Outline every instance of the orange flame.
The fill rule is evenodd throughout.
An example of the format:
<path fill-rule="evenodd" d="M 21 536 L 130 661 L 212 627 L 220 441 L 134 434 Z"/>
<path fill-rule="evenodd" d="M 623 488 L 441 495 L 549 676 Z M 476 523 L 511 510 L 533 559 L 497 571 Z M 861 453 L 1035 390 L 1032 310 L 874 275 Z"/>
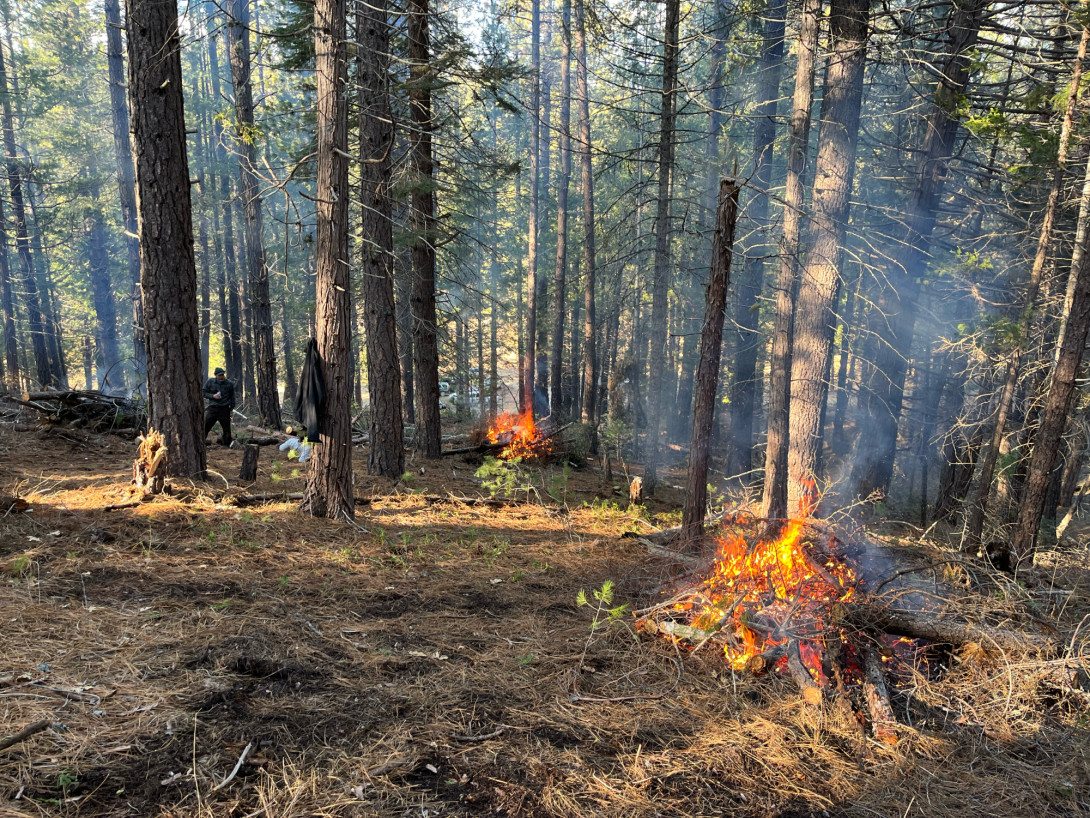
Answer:
<path fill-rule="evenodd" d="M 549 454 L 550 446 L 548 438 L 539 438 L 534 421 L 532 411 L 527 410 L 520 414 L 505 412 L 497 416 L 490 425 L 488 431 L 488 442 L 494 444 L 507 444 L 499 456 L 505 459 L 519 458 L 526 459 L 543 459 Z"/>
<path fill-rule="evenodd" d="M 722 536 L 711 575 L 704 580 L 702 594 L 708 603 L 693 625 L 703 629 L 727 628 L 730 635 L 725 651 L 727 659 L 735 669 L 745 668 L 757 656 L 792 639 L 798 639 L 804 664 L 815 669 L 820 668 L 820 653 L 811 644 L 822 640 L 823 622 L 833 603 L 851 597 L 854 574 L 848 566 L 831 560 L 822 565 L 812 547 L 802 539 L 807 520 L 813 510 L 815 493 L 812 484 L 806 487 L 800 500 L 799 518 L 788 520 L 776 540 L 759 540 L 751 546 L 737 535 Z"/>

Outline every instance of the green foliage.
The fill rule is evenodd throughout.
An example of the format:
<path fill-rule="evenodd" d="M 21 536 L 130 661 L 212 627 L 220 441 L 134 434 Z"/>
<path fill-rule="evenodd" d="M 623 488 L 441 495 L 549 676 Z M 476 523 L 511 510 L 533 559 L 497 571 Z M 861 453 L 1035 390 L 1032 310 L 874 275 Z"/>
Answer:
<path fill-rule="evenodd" d="M 482 486 L 488 490 L 493 498 L 500 494 L 512 495 L 519 490 L 529 491 L 530 486 L 526 472 L 521 467 L 522 457 L 516 457 L 504 460 L 488 456 L 474 474 L 483 481 Z"/>
<path fill-rule="evenodd" d="M 614 592 L 615 583 L 611 580 L 605 580 L 600 588 L 592 590 L 593 602 L 588 598 L 585 590 L 581 589 L 577 595 L 576 602 L 579 607 L 591 607 L 593 615 L 591 629 L 592 633 L 602 628 L 607 628 L 620 620 L 627 612 L 629 608 L 628 604 L 613 606 Z"/>

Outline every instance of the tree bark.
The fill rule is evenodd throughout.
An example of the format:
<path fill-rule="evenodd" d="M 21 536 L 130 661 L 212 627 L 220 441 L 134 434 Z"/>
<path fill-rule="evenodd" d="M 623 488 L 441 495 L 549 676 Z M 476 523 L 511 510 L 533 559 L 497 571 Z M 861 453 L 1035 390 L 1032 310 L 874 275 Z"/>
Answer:
<path fill-rule="evenodd" d="M 413 328 L 411 305 L 412 281 L 412 272 L 411 268 L 402 272 L 401 276 L 395 275 L 397 331 L 399 355 L 401 364 L 402 404 L 402 412 L 405 424 L 414 425 L 416 421 L 414 396 L 415 392 L 413 333 Z"/>
<path fill-rule="evenodd" d="M 530 164 L 528 230 L 527 238 L 526 322 L 523 347 L 520 365 L 522 369 L 520 381 L 520 411 L 532 413 L 536 365 L 538 272 L 540 135 L 541 68 L 540 55 L 540 0 L 531 0 L 531 39 Z M 495 302 L 492 308 L 493 317 L 495 313 Z M 493 360 L 495 354 L 493 341 Z M 494 300 L 497 293 L 493 290 Z"/>
<path fill-rule="evenodd" d="M 700 339 L 699 356 L 697 367 L 687 489 L 683 510 L 681 543 L 689 543 L 703 536 L 703 524 L 707 502 L 707 477 L 721 357 L 723 329 L 737 215 L 739 189 L 732 181 L 722 180 L 720 184 L 715 232 L 711 250 L 711 271 L 706 293 L 706 306 Z"/>
<path fill-rule="evenodd" d="M 429 0 L 410 0 L 408 7 L 408 40 L 410 107 L 414 126 L 409 143 L 415 176 L 411 197 L 411 213 L 413 274 L 412 307 L 417 410 L 414 446 L 426 459 L 441 457 L 441 419 L 439 409 L 439 362 L 436 301 L 435 202 L 431 132 L 434 128 L 430 85 L 434 80 L 431 64 L 429 25 L 430 21 Z"/>
<path fill-rule="evenodd" d="M 0 319 L 2 326 L 5 362 L 4 383 L 10 390 L 18 390 L 20 385 L 20 365 L 16 335 L 14 302 L 11 281 L 11 270 L 9 262 L 6 220 L 2 203 L 0 203 Z"/>
<path fill-rule="evenodd" d="M 106 26 L 108 72 L 119 195 L 122 212 L 123 239 L 126 250 L 131 286 L 132 330 L 136 379 L 138 384 L 146 379 L 146 357 L 143 309 L 140 285 L 140 259 L 134 165 L 130 131 L 130 119 L 125 87 L 124 45 L 122 39 L 123 29 L 119 0 L 104 0 Z"/>
<path fill-rule="evenodd" d="M 584 0 L 574 0 L 574 15 L 576 58 L 576 80 L 579 111 L 579 151 L 582 184 L 584 233 L 583 242 L 584 307 L 584 357 L 581 414 L 584 423 L 594 425 L 597 421 L 596 415 L 598 368 L 596 340 L 596 310 L 595 297 L 596 263 L 593 163 L 587 68 L 587 50 Z M 673 55 L 674 73 L 676 77 L 676 28 L 675 24 Z M 677 5 L 678 0 L 667 0 L 668 27 L 672 5 Z"/>
<path fill-rule="evenodd" d="M 1087 224 L 1090 214 L 1084 211 L 1078 229 L 1082 240 L 1071 266 L 1070 275 L 1075 284 L 1069 288 L 1070 300 L 1065 316 L 1065 326 L 1030 460 L 1026 482 L 1018 514 L 1012 545 L 1012 555 L 1020 562 L 1032 559 L 1060 445 L 1071 405 L 1077 378 L 1090 328 L 1090 265 L 1086 256 L 1090 251 L 1090 231 Z M 1090 162 L 1088 162 L 1086 180 L 1090 186 Z"/>
<path fill-rule="evenodd" d="M 570 122 L 571 92 L 570 72 L 571 58 L 571 0 L 562 0 L 560 76 L 559 153 L 560 166 L 558 175 L 556 229 L 556 261 L 554 273 L 553 296 L 554 312 L 553 316 L 550 384 L 552 389 L 550 405 L 554 416 L 560 417 L 564 403 L 562 367 L 566 305 L 567 239 L 568 231 L 568 196 L 572 168 Z"/>
<path fill-rule="evenodd" d="M 250 327 L 253 337 L 253 354 L 255 365 L 258 411 L 261 424 L 267 428 L 280 429 L 282 424 L 277 386 L 276 355 L 273 335 L 267 264 L 264 244 L 262 203 L 255 163 L 255 141 L 258 133 L 255 127 L 249 39 L 250 14 L 249 9 L 250 0 L 228 0 L 227 11 L 230 20 L 227 26 L 229 56 L 235 96 L 236 138 L 239 153 L 240 191 L 246 224 L 246 239 Z"/>
<path fill-rule="evenodd" d="M 346 0 L 315 0 L 314 15 L 317 115 L 317 205 L 316 250 L 317 260 L 315 324 L 319 370 L 327 392 L 320 413 L 320 443 L 315 446 L 301 508 L 316 517 L 349 520 L 354 519 L 355 503 L 353 484 L 350 404 L 352 380 L 350 279 L 348 261 L 348 207 L 350 196 L 348 165 L 347 100 L 344 90 L 347 84 Z"/>
<path fill-rule="evenodd" d="M 123 381 L 118 366 L 121 361 L 117 328 L 117 316 L 114 298 L 114 292 L 110 278 L 105 232 L 103 225 L 103 214 L 97 204 L 97 190 L 92 195 L 93 205 L 85 217 L 84 225 L 92 294 L 96 318 L 96 332 L 101 361 L 102 376 L 98 387 L 103 389 L 114 384 L 121 385 Z M 112 384 L 108 378 L 111 370 L 118 374 Z"/>
<path fill-rule="evenodd" d="M 213 125 L 216 157 L 218 161 L 219 203 L 223 216 L 222 253 L 224 268 L 224 286 L 226 293 L 226 319 L 223 324 L 226 369 L 228 377 L 233 381 L 241 399 L 245 394 L 244 388 L 242 343 L 240 309 L 238 294 L 232 199 L 227 164 L 227 156 L 222 123 L 217 117 Z M 209 70 L 213 99 L 219 101 L 221 97 L 217 40 L 215 32 L 217 7 L 215 0 L 205 0 L 205 6 L 207 31 L 206 36 Z M 214 215 L 214 225 L 217 242 L 219 240 L 218 215 Z"/>
<path fill-rule="evenodd" d="M 815 484 L 822 438 L 821 415 L 829 391 L 825 376 L 835 320 L 834 312 L 840 269 L 840 258 L 850 210 L 850 194 L 853 182 L 867 41 L 870 0 L 834 0 L 830 13 L 831 56 L 826 71 L 817 159 L 815 170 L 809 251 L 800 276 L 791 377 L 788 508 L 808 506 L 818 498 Z"/>
<path fill-rule="evenodd" d="M 765 17 L 765 28 L 758 74 L 757 98 L 754 113 L 753 186 L 746 207 L 747 222 L 752 225 L 736 301 L 736 322 L 739 329 L 735 339 L 734 374 L 731 384 L 731 439 L 727 469 L 728 475 L 748 475 L 753 471 L 754 416 L 761 403 L 759 384 L 764 380 L 757 375 L 758 354 L 763 346 L 759 324 L 764 274 L 764 256 L 770 252 L 763 235 L 769 230 L 769 198 L 766 192 L 770 186 L 775 137 L 775 124 L 783 55 L 787 0 L 770 0 Z"/>
<path fill-rule="evenodd" d="M 0 48 L 0 94 L 3 98 L 1 113 L 7 177 L 11 194 L 11 204 L 15 225 L 16 247 L 20 261 L 24 291 L 24 301 L 26 308 L 37 377 L 40 384 L 45 388 L 56 386 L 53 367 L 48 348 L 46 335 L 47 329 L 43 318 L 27 225 L 22 174 L 14 137 L 14 129 L 7 73 L 2 50 Z"/>
<path fill-rule="evenodd" d="M 198 223 L 198 232 L 200 248 L 200 306 L 199 315 L 200 325 L 201 375 L 202 381 L 209 376 L 210 341 L 211 327 L 210 292 L 211 287 L 210 274 L 210 257 L 205 203 L 206 189 L 204 171 L 198 173 L 198 208 L 199 212 Z"/>
<path fill-rule="evenodd" d="M 776 291 L 776 313 L 771 358 L 767 441 L 761 516 L 778 519 L 788 517 L 788 462 L 790 442 L 789 422 L 796 291 L 798 279 L 800 248 L 800 228 L 805 195 L 804 182 L 808 155 L 816 57 L 822 0 L 804 0 L 798 40 L 796 76 L 792 111 L 788 126 L 789 146 L 779 274 Z"/>
<path fill-rule="evenodd" d="M 142 289 L 148 356 L 149 427 L 162 434 L 167 451 L 165 475 L 203 479 L 206 466 L 201 388 L 197 306 L 197 283 L 193 244 L 189 165 L 187 155 L 177 7 L 173 0 L 125 0 L 128 23 L 129 84 L 139 212 Z"/>
<path fill-rule="evenodd" d="M 903 403 L 907 361 L 910 357 L 920 294 L 919 282 L 925 274 L 930 260 L 931 239 L 959 127 L 958 108 L 968 82 L 971 62 L 984 12 L 990 5 L 990 0 L 952 0 L 947 26 L 949 31 L 945 58 L 939 68 L 940 79 L 936 87 L 905 215 L 905 230 L 896 259 L 887 269 L 888 287 L 883 287 L 878 310 L 872 310 L 872 333 L 877 342 L 874 363 L 875 376 L 866 391 L 864 428 L 859 431 L 871 444 L 860 449 L 853 467 L 851 482 L 857 497 L 865 498 L 875 492 L 888 493 L 894 465 L 899 420 Z"/>
<path fill-rule="evenodd" d="M 673 170 L 680 17 L 680 0 L 665 0 L 665 18 L 658 160 L 658 185 L 656 215 L 656 240 L 654 258 L 654 279 L 652 291 L 652 312 L 650 330 L 650 349 L 648 447 L 645 467 L 644 490 L 648 496 L 653 494 L 658 481 L 659 453 L 659 436 L 661 425 L 662 399 L 667 323 L 668 294 L 671 281 L 670 238 L 670 183 Z"/>
<path fill-rule="evenodd" d="M 398 356 L 394 275 L 393 206 L 391 195 L 391 153 L 394 136 L 389 90 L 389 24 L 386 2 L 371 2 L 357 5 L 357 33 L 358 43 L 357 64 L 359 89 L 362 223 L 361 271 L 371 420 L 368 465 L 368 473 L 398 479 L 404 471 L 404 435 L 401 401 L 401 375 Z"/>
<path fill-rule="evenodd" d="M 1018 338 L 1009 357 L 989 449 L 981 467 L 977 490 L 970 511 L 965 538 L 965 548 L 971 552 L 980 547 L 992 483 L 1017 385 L 1021 361 L 1024 354 L 1038 296 L 1048 257 L 1059 200 L 1064 184 L 1069 143 L 1078 99 L 1082 70 L 1090 38 L 1090 27 L 1083 26 L 1082 32 L 1074 65 L 1065 115 L 1061 128 L 1056 165 L 1051 188 L 1043 216 L 1036 253 L 1024 299 Z"/>

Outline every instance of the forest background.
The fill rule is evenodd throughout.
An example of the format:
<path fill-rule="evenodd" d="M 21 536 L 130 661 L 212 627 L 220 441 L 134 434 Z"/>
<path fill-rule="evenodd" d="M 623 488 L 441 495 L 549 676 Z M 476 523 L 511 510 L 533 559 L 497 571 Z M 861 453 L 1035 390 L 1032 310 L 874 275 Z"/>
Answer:
<path fill-rule="evenodd" d="M 803 481 L 769 477 L 779 468 L 912 520 L 961 519 L 970 544 L 1016 516 L 1034 491 L 1046 521 L 1074 502 L 1087 448 L 1083 392 L 1068 393 L 1059 435 L 1038 439 L 1060 380 L 1069 320 L 1080 315 L 1078 283 L 1090 209 L 1090 141 L 1081 92 L 1086 10 L 1058 2 L 788 2 L 447 4 L 361 5 L 348 9 L 349 225 L 354 403 L 374 403 L 365 322 L 369 205 L 358 182 L 388 160 L 402 418 L 417 423 L 421 362 L 488 415 L 542 388 L 556 416 L 579 419 L 627 457 L 645 461 L 650 490 L 665 446 L 688 443 L 719 178 L 728 174 L 742 185 L 713 447 L 723 477 L 764 496 L 773 513 L 806 492 Z M 0 195 L 0 278 L 4 331 L 3 379 L 11 390 L 69 386 L 140 391 L 144 374 L 131 163 L 126 171 L 123 20 L 116 1 L 1 0 L 0 75 L 7 185 Z M 224 365 L 248 410 L 275 427 L 293 400 L 306 339 L 315 335 L 317 186 L 313 7 L 305 2 L 208 2 L 179 6 L 203 373 Z M 436 252 L 436 354 L 421 354 L 413 275 L 421 242 Z M 376 70 L 388 84 L 390 116 L 375 116 L 366 77 Z M 407 21 L 423 15 L 430 38 L 422 59 Z M 393 125 L 385 149 L 368 143 L 372 119 Z M 387 44 L 378 50 L 364 34 L 378 14 Z M 428 134 L 434 173 L 420 176 L 419 149 Z M 424 126 L 412 97 L 424 89 L 433 106 Z M 1032 480 L 1034 452 L 1042 448 L 1044 490 Z M 423 228 L 413 218 L 422 197 L 435 209 Z M 519 383 L 501 383 L 500 374 L 517 368 Z"/>

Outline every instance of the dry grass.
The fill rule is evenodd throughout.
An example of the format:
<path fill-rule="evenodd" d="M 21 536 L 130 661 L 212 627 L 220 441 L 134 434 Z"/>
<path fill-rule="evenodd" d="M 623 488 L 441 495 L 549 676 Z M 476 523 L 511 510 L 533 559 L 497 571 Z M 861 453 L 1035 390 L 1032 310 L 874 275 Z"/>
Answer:
<path fill-rule="evenodd" d="M 287 503 L 242 509 L 218 504 L 210 493 L 104 512 L 124 499 L 135 447 L 110 437 L 83 447 L 0 432 L 0 455 L 15 486 L 35 510 L 0 519 L 0 737 L 45 717 L 54 727 L 0 754 L 0 816 L 421 816 L 449 815 L 634 816 L 736 815 L 751 816 L 1075 816 L 1090 810 L 1085 695 L 1062 685 L 1059 666 L 1024 657 L 956 656 L 942 679 L 904 681 L 894 708 L 905 723 L 895 748 L 873 741 L 850 713 L 833 702 L 816 709 L 803 705 L 789 679 L 735 676 L 711 651 L 689 656 L 667 640 L 636 638 L 626 624 L 592 635 L 589 612 L 575 605 L 577 591 L 614 579 L 619 600 L 642 606 L 669 571 L 620 534 L 647 525 L 619 510 L 582 507 L 600 486 L 593 471 L 571 477 L 569 509 L 532 505 L 492 508 L 426 500 L 419 494 L 478 493 L 471 463 L 426 464 L 409 487 L 362 478 L 360 523 L 367 531 L 302 517 Z M 950 569 L 969 605 L 992 616 L 1037 616 L 1058 621 L 1066 644 L 1090 605 L 1085 552 L 1045 554 L 1030 589 Z M 274 481 L 266 448 L 258 490 L 299 491 L 294 465 L 284 460 Z M 216 450 L 211 465 L 231 483 L 242 454 Z M 248 743 L 254 746 L 236 778 L 220 790 Z M 1083 636 L 1075 637 L 1070 656 L 1082 655 Z M 654 510 L 667 515 L 676 496 Z"/>

